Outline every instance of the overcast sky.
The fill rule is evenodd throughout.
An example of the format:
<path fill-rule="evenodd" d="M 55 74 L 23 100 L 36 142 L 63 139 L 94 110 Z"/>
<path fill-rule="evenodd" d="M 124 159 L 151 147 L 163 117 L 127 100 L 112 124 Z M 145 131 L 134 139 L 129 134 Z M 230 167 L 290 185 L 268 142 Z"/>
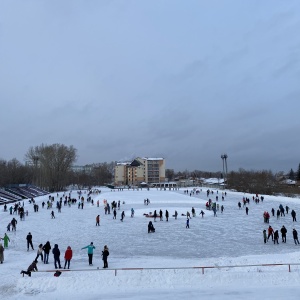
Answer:
<path fill-rule="evenodd" d="M 7 160 L 16 158 L 22 162 L 29 147 L 44 144 L 62 143 L 68 146 L 73 145 L 78 151 L 77 164 L 82 165 L 95 162 L 117 161 L 140 156 L 166 158 L 166 167 L 176 170 L 199 170 L 218 171 L 222 169 L 221 153 L 228 153 L 228 170 L 247 169 L 281 171 L 296 170 L 300 161 L 300 1 L 204 0 L 146 0 L 20 1 L 0 0 L 0 158 Z"/>

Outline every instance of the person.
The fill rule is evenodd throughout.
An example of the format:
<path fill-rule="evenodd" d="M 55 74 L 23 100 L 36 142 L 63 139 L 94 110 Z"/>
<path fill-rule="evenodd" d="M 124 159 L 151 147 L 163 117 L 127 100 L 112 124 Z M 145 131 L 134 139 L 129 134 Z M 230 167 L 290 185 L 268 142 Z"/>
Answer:
<path fill-rule="evenodd" d="M 49 255 L 51 248 L 50 242 L 48 240 L 44 246 L 43 245 L 44 255 L 44 264 L 48 264 Z"/>
<path fill-rule="evenodd" d="M 27 271 L 23 271 L 23 270 L 19 273 L 23 275 L 24 278 L 24 274 L 29 275 L 27 276 L 31 277 L 31 273 L 37 271 L 38 271 L 37 265 L 38 261 L 34 260 L 28 268 Z"/>
<path fill-rule="evenodd" d="M 4 260 L 4 248 L 1 242 L 0 243 L 0 263 L 2 264 Z"/>
<path fill-rule="evenodd" d="M 178 213 L 176 209 L 175 211 L 175 215 L 174 213 L 175 219 L 176 221 L 177 219 Z"/>
<path fill-rule="evenodd" d="M 297 230 L 294 228 L 292 232 L 293 234 L 294 241 L 296 245 L 299 244 L 298 235 Z"/>
<path fill-rule="evenodd" d="M 116 219 L 117 213 L 116 208 L 114 208 L 113 213 L 113 219 Z"/>
<path fill-rule="evenodd" d="M 246 215 L 248 215 L 249 208 L 247 206 L 245 209 L 246 211 Z"/>
<path fill-rule="evenodd" d="M 193 206 L 191 212 L 192 210 L 192 216 L 195 217 L 196 217 L 196 213 L 194 208 Z"/>
<path fill-rule="evenodd" d="M 285 226 L 282 226 L 281 230 L 282 240 L 283 243 L 286 243 L 286 238 L 287 228 L 286 230 Z"/>
<path fill-rule="evenodd" d="M 279 238 L 279 234 L 277 229 L 274 233 L 274 245 L 277 241 L 277 244 L 279 244 L 278 240 Z"/>
<path fill-rule="evenodd" d="M 153 225 L 152 221 L 149 221 L 148 226 L 148 233 L 153 232 L 155 232 L 155 229 Z"/>
<path fill-rule="evenodd" d="M 269 225 L 268 231 L 268 235 L 267 239 L 269 240 L 270 236 L 272 237 L 272 242 L 274 239 L 274 231 L 272 227 L 270 226 Z"/>
<path fill-rule="evenodd" d="M 238 202 L 238 206 L 240 210 L 241 208 L 241 202 Z"/>
<path fill-rule="evenodd" d="M 121 219 L 120 219 L 123 223 L 124 216 L 125 218 L 125 212 L 123 210 L 121 214 Z"/>
<path fill-rule="evenodd" d="M 12 227 L 12 231 L 16 231 L 16 229 L 17 221 L 14 217 L 11 222 Z"/>
<path fill-rule="evenodd" d="M 51 219 L 55 219 L 55 215 L 53 209 L 51 212 Z"/>
<path fill-rule="evenodd" d="M 41 260 L 43 263 L 43 244 L 40 244 L 38 247 L 36 259 L 34 260 L 38 261 L 38 257 L 41 256 Z"/>
<path fill-rule="evenodd" d="M 163 221 L 163 214 L 162 210 L 159 211 L 160 221 Z"/>
<path fill-rule="evenodd" d="M 168 222 L 169 214 L 168 210 L 166 210 L 165 215 L 167 223 Z"/>
<path fill-rule="evenodd" d="M 103 250 L 102 253 L 102 257 L 104 265 L 103 268 L 108 268 L 108 265 L 107 258 L 109 255 L 109 250 L 107 246 L 108 245 L 105 245 Z"/>
<path fill-rule="evenodd" d="M 131 208 L 131 216 L 133 219 L 134 215 L 134 210 L 135 209 Z"/>
<path fill-rule="evenodd" d="M 100 215 L 97 215 L 96 220 L 96 226 L 100 226 Z"/>
<path fill-rule="evenodd" d="M 275 214 L 275 209 L 273 208 L 272 207 L 271 211 L 273 218 Z"/>
<path fill-rule="evenodd" d="M 89 265 L 92 266 L 93 264 L 92 265 L 93 253 L 94 248 L 95 250 L 95 245 L 94 247 L 93 242 L 91 242 L 90 245 L 88 245 L 80 249 L 82 250 L 87 248 L 88 250 Z"/>
<path fill-rule="evenodd" d="M 10 242 L 10 240 L 7 234 L 5 233 L 3 238 L 2 238 L 4 242 L 4 248 L 8 248 L 8 242 Z M 0 239 L 1 241 L 1 237 Z"/>
<path fill-rule="evenodd" d="M 296 222 L 296 213 L 293 209 L 291 212 L 291 217 L 292 215 L 293 222 Z"/>
<path fill-rule="evenodd" d="M 205 213 L 203 212 L 205 211 L 201 210 L 200 213 L 202 216 L 203 219 Z"/>
<path fill-rule="evenodd" d="M 286 210 L 287 215 L 288 214 L 289 208 L 286 204 L 286 208 L 285 206 Z"/>
<path fill-rule="evenodd" d="M 10 221 L 7 226 L 7 231 L 10 231 L 11 225 Z"/>
<path fill-rule="evenodd" d="M 29 232 L 26 238 L 27 242 L 27 251 L 29 251 L 29 246 L 31 246 L 32 250 L 34 250 L 32 242 L 32 234 Z"/>
<path fill-rule="evenodd" d="M 267 241 L 267 234 L 265 229 L 264 228 L 263 233 L 264 243 L 268 242 Z"/>
<path fill-rule="evenodd" d="M 157 214 L 156 210 L 154 210 L 153 219 L 154 217 L 154 222 L 156 222 Z"/>
<path fill-rule="evenodd" d="M 187 218 L 186 223 L 186 228 L 189 228 L 189 220 L 191 219 Z"/>
<path fill-rule="evenodd" d="M 57 267 L 57 263 L 59 267 L 59 269 L 61 269 L 60 256 L 60 251 L 58 247 L 58 244 L 55 244 L 53 249 L 52 252 L 54 256 L 54 265 L 56 269 Z"/>
<path fill-rule="evenodd" d="M 66 251 L 65 252 L 64 258 L 65 260 L 64 269 L 66 269 L 67 264 L 68 266 L 68 270 L 70 267 L 70 262 L 72 258 L 72 250 L 70 246 L 68 246 Z"/>

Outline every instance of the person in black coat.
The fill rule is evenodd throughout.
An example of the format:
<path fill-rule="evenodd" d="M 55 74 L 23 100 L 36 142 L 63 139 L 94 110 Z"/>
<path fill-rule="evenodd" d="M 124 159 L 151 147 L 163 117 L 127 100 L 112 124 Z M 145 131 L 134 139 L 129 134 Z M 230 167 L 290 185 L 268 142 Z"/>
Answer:
<path fill-rule="evenodd" d="M 48 260 L 50 251 L 51 250 L 51 246 L 49 241 L 48 240 L 44 246 L 43 245 L 44 255 L 44 264 L 48 264 Z"/>
<path fill-rule="evenodd" d="M 60 251 L 58 247 L 58 244 L 55 244 L 53 249 L 52 252 L 54 256 L 54 263 L 56 269 L 57 267 L 57 263 L 60 269 L 63 267 L 61 267 L 60 258 Z"/>
<path fill-rule="evenodd" d="M 102 257 L 104 265 L 103 268 L 108 268 L 108 265 L 107 258 L 109 255 L 109 250 L 106 244 L 104 247 L 104 250 L 102 252 Z"/>
<path fill-rule="evenodd" d="M 282 226 L 281 230 L 282 240 L 283 243 L 286 243 L 286 238 L 287 228 L 286 230 L 285 226 Z"/>
<path fill-rule="evenodd" d="M 153 225 L 152 221 L 149 221 L 148 226 L 148 233 L 153 232 L 155 232 L 155 229 Z"/>
<path fill-rule="evenodd" d="M 32 242 L 32 234 L 29 232 L 26 238 L 27 242 L 27 251 L 29 251 L 29 246 L 31 246 L 32 250 L 34 250 Z"/>
<path fill-rule="evenodd" d="M 296 222 L 296 213 L 293 209 L 291 212 L 292 219 L 293 217 L 293 222 Z"/>
<path fill-rule="evenodd" d="M 279 238 L 279 234 L 277 229 L 274 233 L 274 245 L 277 241 L 277 244 L 279 244 L 278 240 Z"/>
<path fill-rule="evenodd" d="M 19 273 L 23 275 L 24 278 L 24 274 L 29 275 L 27 276 L 31 277 L 31 272 L 39 271 L 38 270 L 37 265 L 38 261 L 36 260 L 35 259 L 29 267 L 28 267 L 27 271 L 23 271 L 23 270 Z"/>
<path fill-rule="evenodd" d="M 299 244 L 298 235 L 296 228 L 295 230 L 294 228 L 292 232 L 293 234 L 294 241 L 296 245 Z"/>

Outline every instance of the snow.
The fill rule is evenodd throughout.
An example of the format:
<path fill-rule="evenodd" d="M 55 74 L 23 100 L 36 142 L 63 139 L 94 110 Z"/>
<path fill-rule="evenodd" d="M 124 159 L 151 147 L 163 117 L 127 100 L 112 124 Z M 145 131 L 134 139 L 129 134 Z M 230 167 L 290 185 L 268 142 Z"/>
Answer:
<path fill-rule="evenodd" d="M 262 231 L 268 227 L 263 221 L 263 213 L 266 209 L 270 214 L 272 206 L 276 211 L 280 203 L 287 205 L 296 212 L 300 212 L 300 202 L 298 198 L 264 196 L 264 201 L 256 205 L 252 200 L 253 195 L 227 191 L 226 201 L 221 201 L 222 191 L 214 189 L 214 194 L 207 197 L 205 188 L 197 195 L 184 194 L 185 189 L 175 190 L 144 189 L 119 191 L 101 188 L 101 194 L 92 194 L 95 205 L 85 202 L 84 209 L 78 209 L 78 205 L 63 206 L 61 214 L 54 208 L 56 219 L 51 219 L 50 214 L 51 210 L 42 209 L 41 203 L 48 200 L 48 196 L 40 197 L 35 199 L 40 211 L 35 213 L 32 205 L 25 201 L 25 211 L 29 210 L 29 215 L 24 221 L 20 221 L 17 215 L 12 216 L 1 207 L 0 215 L 1 237 L 6 231 L 6 226 L 14 216 L 18 221 L 16 233 L 8 232 L 11 241 L 5 252 L 5 261 L 0 266 L 0 294 L 2 299 L 70 299 L 163 299 L 167 297 L 174 299 L 181 299 L 185 297 L 192 299 L 288 299 L 299 299 L 300 264 L 299 257 L 300 248 L 293 243 L 292 229 L 296 228 L 300 234 L 299 225 L 292 222 L 291 213 L 279 219 L 271 216 L 270 223 L 274 229 L 280 229 L 284 224 L 288 231 L 286 244 L 274 245 L 271 240 L 266 244 L 263 243 Z M 26 270 L 36 255 L 37 246 L 49 240 L 52 248 L 56 242 L 60 248 L 62 266 L 65 249 L 70 245 L 74 251 L 70 271 L 63 272 L 59 278 L 53 276 L 53 255 L 49 254 L 49 264 L 38 263 L 39 272 L 32 273 L 32 277 L 22 277 L 20 273 L 21 269 Z M 150 219 L 142 214 L 155 211 L 168 209 L 170 216 L 168 223 L 166 220 L 153 222 L 157 232 L 148 234 L 147 225 Z M 103 202 L 104 198 L 109 202 L 121 200 L 121 209 L 117 211 L 117 219 L 113 220 L 113 214 L 105 215 Z M 215 202 L 217 194 L 219 206 L 224 205 L 225 209 L 222 214 L 219 210 L 216 218 L 211 211 L 205 210 L 205 204 L 209 197 Z M 81 248 L 93 242 L 96 248 L 93 259 L 93 266 L 88 265 L 87 250 Z M 108 259 L 108 269 L 102 269 L 101 253 L 104 245 L 108 245 L 110 252 Z M 190 220 L 190 229 L 186 229 L 186 216 L 180 216 L 190 210 L 193 206 L 196 210 L 196 217 Z M 238 209 L 238 202 L 242 200 L 243 196 L 250 197 L 249 216 L 245 212 L 245 208 Z M 35 250 L 27 251 L 26 238 L 28 231 L 32 233 Z M 95 227 L 95 218 L 99 213 L 101 217 L 100 227 Z M 288 265 L 274 266 L 261 266 L 261 264 L 291 264 L 289 273 Z M 123 209 L 126 216 L 123 222 L 119 221 Z M 177 221 L 172 216 L 176 209 L 179 215 Z M 136 211 L 134 217 L 130 218 L 131 207 Z M 59 192 L 59 197 L 54 193 L 55 202 L 64 194 Z M 77 191 L 73 191 L 71 196 L 78 199 Z M 146 198 L 150 199 L 150 205 L 143 205 Z M 202 209 L 205 213 L 203 219 L 199 214 Z M 204 266 L 217 267 L 202 270 Z M 141 268 L 138 270 L 128 270 L 124 268 Z M 100 208 L 95 204 L 100 200 Z M 83 194 L 86 200 L 87 194 Z"/>

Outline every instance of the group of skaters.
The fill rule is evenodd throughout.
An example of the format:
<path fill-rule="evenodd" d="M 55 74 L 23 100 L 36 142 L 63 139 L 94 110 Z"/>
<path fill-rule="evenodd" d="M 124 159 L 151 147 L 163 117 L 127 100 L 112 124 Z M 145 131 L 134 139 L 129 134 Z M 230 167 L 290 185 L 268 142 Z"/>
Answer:
<path fill-rule="evenodd" d="M 26 275 L 30 277 L 32 272 L 38 271 L 37 265 L 40 257 L 41 263 L 48 264 L 49 256 L 51 249 L 51 245 L 49 241 L 44 244 L 39 244 L 36 257 L 27 269 L 27 271 L 22 270 L 19 274 Z M 58 244 L 54 244 L 52 251 L 54 261 L 54 265 L 55 269 L 62 269 L 60 258 L 61 253 Z M 73 255 L 73 251 L 71 247 L 72 246 L 68 246 L 64 254 L 64 265 L 63 269 L 70 269 L 70 263 L 72 259 Z M 93 266 L 93 255 L 96 248 L 92 241 L 90 244 L 81 248 L 80 250 L 87 249 L 89 266 Z M 107 245 L 105 245 L 102 252 L 103 268 L 108 268 L 108 262 L 109 250 Z M 0 260 L 1 258 L 1 248 L 0 250 Z M 34 250 L 33 245 L 32 248 Z"/>
<path fill-rule="evenodd" d="M 272 226 L 269 226 L 268 229 L 268 233 L 265 228 L 263 231 L 264 244 L 268 242 L 270 237 L 271 237 L 274 244 L 279 244 L 279 231 L 272 228 Z M 286 239 L 287 231 L 286 227 L 283 225 L 280 231 L 282 239 L 282 243 L 286 243 Z M 293 238 L 295 245 L 298 245 L 299 243 L 298 237 L 298 233 L 296 229 L 294 227 L 292 231 Z"/>

